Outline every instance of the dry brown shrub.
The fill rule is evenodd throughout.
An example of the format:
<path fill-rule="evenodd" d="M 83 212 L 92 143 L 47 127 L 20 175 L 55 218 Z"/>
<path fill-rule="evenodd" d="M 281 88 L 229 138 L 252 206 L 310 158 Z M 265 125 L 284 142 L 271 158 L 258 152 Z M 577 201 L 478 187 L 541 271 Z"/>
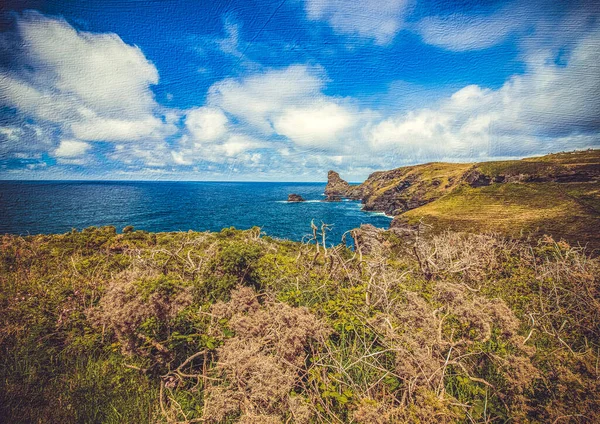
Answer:
<path fill-rule="evenodd" d="M 102 328 L 103 332 L 107 329 L 114 332 L 124 354 L 143 354 L 138 347 L 145 342 L 151 342 L 139 332 L 139 326 L 147 319 L 154 317 L 160 322 L 167 323 L 173 319 L 180 311 L 191 304 L 193 299 L 190 291 L 186 288 L 181 288 L 170 296 L 160 291 L 150 294 L 147 299 L 140 293 L 136 284 L 142 279 L 156 278 L 160 275 L 147 275 L 134 270 L 121 272 L 109 285 L 97 306 L 88 310 L 88 316 L 93 323 Z"/>
<path fill-rule="evenodd" d="M 362 398 L 353 414 L 353 417 L 356 422 L 360 424 L 387 424 L 391 422 L 389 418 L 389 407 L 385 404 L 379 403 L 372 399 Z"/>
<path fill-rule="evenodd" d="M 573 356 L 567 349 L 557 353 L 555 358 L 547 363 L 545 373 L 543 377 L 545 385 L 551 389 L 547 403 L 544 408 L 548 422 L 585 423 L 593 423 L 600 422 L 600 373 L 598 367 L 600 360 L 600 352 L 591 350 Z"/>
<path fill-rule="evenodd" d="M 491 300 L 474 294 L 464 286 L 441 282 L 436 284 L 433 302 L 428 302 L 417 293 L 405 292 L 406 302 L 397 305 L 392 314 L 379 314 L 369 324 L 383 335 L 384 342 L 396 355 L 396 375 L 404 381 L 406 389 L 405 405 L 411 405 L 413 413 L 418 410 L 419 396 L 431 392 L 442 399 L 446 397 L 444 380 L 449 367 L 472 380 L 474 384 L 481 384 L 495 390 L 494 385 L 482 378 L 480 367 L 482 362 L 492 363 L 503 376 L 505 385 L 497 392 L 514 410 L 526 408 L 524 393 L 531 385 L 538 372 L 531 362 L 532 349 L 525 346 L 522 337 L 517 334 L 519 322 L 509 308 L 500 300 Z M 515 353 L 494 355 L 481 351 L 479 347 L 493 336 L 493 331 L 506 343 L 511 345 Z"/>
<path fill-rule="evenodd" d="M 297 424 L 309 424 L 313 415 L 312 407 L 309 401 L 301 396 L 289 396 L 288 402 L 288 406 L 293 419 L 293 422 Z"/>
<path fill-rule="evenodd" d="M 229 319 L 229 326 L 236 335 L 228 340 L 217 350 L 218 360 L 215 373 L 221 377 L 221 383 L 212 383 L 207 387 L 206 394 L 207 399 L 204 414 L 205 419 L 210 422 L 220 422 L 225 416 L 241 412 L 244 422 L 278 422 L 291 410 L 292 414 L 305 421 L 310 420 L 310 410 L 295 396 L 290 396 L 292 390 L 306 372 L 306 359 L 310 352 L 310 346 L 316 343 L 323 343 L 328 334 L 326 327 L 305 308 L 295 308 L 286 304 L 268 301 L 261 305 L 258 301 L 256 293 L 248 287 L 239 287 L 232 291 L 230 302 L 215 304 L 211 311 L 217 318 Z"/>
<path fill-rule="evenodd" d="M 500 265 L 501 256 L 509 253 L 517 248 L 517 244 L 497 234 L 476 234 L 452 232 L 448 231 L 425 239 L 419 239 L 415 246 L 415 251 L 426 271 L 433 276 L 443 277 L 460 275 L 465 283 L 478 282 L 484 278 L 491 270 L 496 268 Z"/>
<path fill-rule="evenodd" d="M 494 393 L 513 410 L 513 419 L 522 418 L 518 410 L 527 411 L 543 421 L 593 422 L 600 418 L 597 413 L 600 393 L 598 364 L 600 355 L 600 286 L 598 278 L 600 274 L 600 261 L 581 248 L 547 236 L 538 241 L 537 245 L 527 242 L 512 240 L 492 234 L 445 233 L 417 241 L 415 249 L 420 266 L 420 273 L 437 281 L 438 287 L 444 281 L 456 284 L 479 296 L 470 296 L 470 302 L 456 304 L 452 292 L 438 293 L 436 300 L 452 304 L 452 315 L 468 322 L 472 330 L 481 335 L 488 333 L 487 327 L 491 324 L 502 331 L 502 337 L 516 347 L 515 351 L 504 355 L 488 354 L 489 358 L 498 370 L 504 382 L 502 389 Z M 514 313 L 505 306 L 484 296 L 500 296 L 508 302 Z M 523 342 L 516 336 L 519 325 L 529 332 Z M 531 391 L 534 379 L 539 393 L 534 396 Z M 453 357 L 465 348 L 458 345 L 454 350 Z M 487 318 L 476 311 L 492 311 Z M 463 362 L 467 372 L 471 373 L 472 368 Z"/>
<path fill-rule="evenodd" d="M 242 415 L 237 423 L 242 424 L 281 424 L 283 423 L 282 419 L 278 416 L 268 415 Z"/>
<path fill-rule="evenodd" d="M 211 385 L 205 397 L 204 412 L 204 416 L 207 422 L 214 422 L 216 423 L 223 422 L 227 416 L 238 414 L 241 408 L 244 394 L 224 386 Z"/>
<path fill-rule="evenodd" d="M 600 273 L 600 263 L 597 258 L 590 258 L 580 248 L 572 247 L 564 242 L 556 242 L 548 237 L 541 241 L 550 252 L 547 256 L 537 260 L 535 264 L 536 276 L 540 287 L 537 307 L 531 311 L 536 327 L 543 333 L 554 336 L 565 347 L 571 351 L 586 350 L 589 342 L 597 346 L 600 339 L 600 286 L 598 277 Z"/>
<path fill-rule="evenodd" d="M 230 301 L 226 302 L 217 302 L 211 306 L 211 310 L 214 315 L 220 318 L 230 319 L 235 315 L 254 312 L 260 308 L 260 304 L 256 293 L 251 287 L 239 286 L 234 290 L 232 290 L 230 297 Z"/>
<path fill-rule="evenodd" d="M 446 396 L 438 396 L 435 392 L 423 389 L 419 389 L 415 394 L 413 402 L 400 412 L 399 418 L 396 422 L 410 424 L 414 423 L 429 424 L 449 424 L 463 421 L 465 415 L 450 397 Z"/>

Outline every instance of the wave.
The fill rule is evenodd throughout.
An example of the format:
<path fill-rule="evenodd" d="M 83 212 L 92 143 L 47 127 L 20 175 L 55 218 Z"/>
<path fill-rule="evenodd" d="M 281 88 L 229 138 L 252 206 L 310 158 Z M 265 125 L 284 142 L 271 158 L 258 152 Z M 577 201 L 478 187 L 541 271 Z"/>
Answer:
<path fill-rule="evenodd" d="M 277 200 L 276 203 L 328 203 L 321 200 L 305 200 L 300 202 L 283 200 Z"/>
<path fill-rule="evenodd" d="M 383 216 L 390 219 L 393 219 L 394 217 L 385 213 L 386 212 L 372 211 L 368 211 L 361 208 L 361 212 L 362 211 L 365 213 L 378 216 Z"/>

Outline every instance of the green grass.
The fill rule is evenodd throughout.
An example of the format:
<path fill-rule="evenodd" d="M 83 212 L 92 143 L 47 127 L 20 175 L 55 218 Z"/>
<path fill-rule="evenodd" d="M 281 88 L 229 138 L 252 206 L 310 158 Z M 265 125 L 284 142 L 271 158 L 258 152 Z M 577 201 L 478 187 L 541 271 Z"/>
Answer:
<path fill-rule="evenodd" d="M 60 235 L 3 236 L 0 253 L 0 422 L 113 423 L 188 422 L 198 419 L 210 422 L 236 422 L 239 418 L 305 422 L 427 422 L 433 416 L 447 423 L 488 419 L 546 423 L 578 410 L 594 421 L 599 409 L 597 368 L 600 315 L 597 278 L 600 263 L 568 245 L 547 239 L 531 245 L 494 236 L 445 233 L 416 240 L 390 232 L 380 234 L 378 250 L 361 257 L 342 245 L 330 249 L 268 238 L 256 228 L 245 232 L 227 228 L 219 233 L 149 233 L 134 230 L 120 235 L 111 226 Z M 486 221 L 519 218 L 523 225 L 544 216 L 551 220 L 566 214 L 561 185 L 548 185 L 543 193 L 554 190 L 553 203 L 527 185 L 507 184 L 474 189 L 467 186 L 427 206 L 431 216 L 452 213 L 467 223 L 474 211 L 487 211 Z M 590 192 L 581 186 L 573 186 L 567 195 L 584 199 Z"/>
<path fill-rule="evenodd" d="M 568 168 L 562 164 L 548 161 L 518 160 L 513 160 L 509 161 L 502 161 L 486 162 L 478 164 L 476 168 L 486 175 L 492 176 L 503 175 L 517 175 L 521 174 L 536 175 L 543 177 L 561 172 L 565 172 Z"/>
<path fill-rule="evenodd" d="M 395 224 L 407 223 L 413 226 L 422 220 L 437 232 L 449 229 L 464 231 L 493 231 L 515 236 L 538 236 L 547 234 L 596 249 L 600 249 L 600 238 L 598 230 L 600 215 L 600 149 L 565 153 L 561 153 L 519 160 L 497 161 L 469 164 L 431 163 L 374 173 L 361 186 L 366 209 L 381 210 L 397 216 Z M 468 183 L 468 177 L 474 172 L 486 176 L 489 185 L 473 189 Z M 562 175 L 563 181 L 573 174 L 593 176 L 588 182 L 548 182 Z"/>
<path fill-rule="evenodd" d="M 498 231 L 515 236 L 522 234 L 547 234 L 576 243 L 586 244 L 595 249 L 600 248 L 600 238 L 598 234 L 600 219 L 597 208 L 599 204 L 598 193 L 600 183 L 537 183 L 533 184 L 507 183 L 474 188 L 465 185 L 436 201 L 403 214 L 402 218 L 413 224 L 422 219 L 425 223 L 433 225 L 437 230 L 452 229 L 462 231 Z"/>
<path fill-rule="evenodd" d="M 424 233 L 380 232 L 370 240 L 372 251 L 359 254 L 343 245 L 329 247 L 272 239 L 256 228 L 245 231 L 228 228 L 216 233 L 150 233 L 129 228 L 119 235 L 114 227 L 90 228 L 58 235 L 0 237 L 0 422 L 86 423 L 261 422 L 329 423 L 334 422 L 377 423 L 556 422 L 570 416 L 573 423 L 600 422 L 600 352 L 600 259 L 576 246 L 598 247 L 600 183 L 505 183 L 473 188 L 460 179 L 473 165 L 432 163 L 374 175 L 370 189 L 386 192 L 409 175 L 413 184 L 401 196 L 420 196 L 433 201 L 399 216 L 411 224 L 426 223 L 436 230 Z M 544 172 L 552 167 L 596 167 L 598 151 L 484 165 L 489 172 Z"/>

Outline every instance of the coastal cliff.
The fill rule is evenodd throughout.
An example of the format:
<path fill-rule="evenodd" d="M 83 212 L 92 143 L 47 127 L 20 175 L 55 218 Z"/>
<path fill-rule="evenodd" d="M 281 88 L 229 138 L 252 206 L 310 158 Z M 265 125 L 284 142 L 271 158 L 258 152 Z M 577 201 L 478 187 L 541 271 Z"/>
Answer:
<path fill-rule="evenodd" d="M 347 197 L 350 187 L 349 183 L 341 178 L 337 172 L 330 170 L 328 173 L 328 180 L 327 185 L 325 189 L 326 200 L 330 201 L 333 200 L 339 200 L 340 197 Z"/>
<path fill-rule="evenodd" d="M 499 161 L 464 164 L 436 162 L 372 173 L 361 185 L 350 185 L 334 171 L 328 172 L 328 183 L 324 193 L 362 201 L 364 210 L 383 212 L 394 217 L 391 227 L 399 227 L 424 222 L 437 230 L 451 228 L 456 230 L 493 231 L 516 234 L 524 230 L 539 233 L 546 233 L 572 240 L 577 239 L 600 249 L 600 242 L 597 229 L 600 224 L 600 149 L 554 154 L 521 160 Z"/>
<path fill-rule="evenodd" d="M 580 246 L 598 247 L 599 204 L 598 152 L 584 152 L 535 160 L 468 165 L 428 164 L 372 174 L 362 185 L 350 185 L 332 172 L 329 196 L 362 196 L 366 206 L 392 208 L 396 214 L 389 231 L 365 224 L 348 232 L 355 246 L 326 244 L 327 224 L 314 229 L 312 241 L 296 242 L 267 236 L 261 229 L 151 233 L 126 226 L 120 234 L 111 226 L 54 234 L 0 236 L 0 418 L 0 422 L 191 422 L 335 422 L 356 424 L 415 422 L 414 417 L 435 417 L 435 422 L 463 423 L 476 407 L 489 410 L 490 421 L 555 422 L 572 411 L 600 422 L 597 372 L 600 328 L 600 259 L 595 251 Z M 544 235 L 525 239 L 505 238 L 503 233 L 531 234 L 537 226 Z M 525 420 L 522 411 L 525 403 L 533 420 Z M 414 232 L 422 221 L 428 231 Z M 563 390 L 577 381 L 577 391 Z"/>

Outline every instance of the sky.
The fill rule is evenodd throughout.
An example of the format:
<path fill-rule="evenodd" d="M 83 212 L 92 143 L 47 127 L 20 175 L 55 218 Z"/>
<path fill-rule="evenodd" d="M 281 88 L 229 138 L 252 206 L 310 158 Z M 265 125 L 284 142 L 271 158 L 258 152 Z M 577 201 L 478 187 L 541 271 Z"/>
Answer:
<path fill-rule="evenodd" d="M 373 171 L 433 161 L 465 162 L 509 159 L 577 149 L 600 148 L 600 0 L 577 1 L 367 0 L 93 0 L 29 1 L 3 0 L 0 12 L 0 179 L 85 179 L 275 181 L 324 181 L 329 168 L 351 181 L 362 181 Z"/>

